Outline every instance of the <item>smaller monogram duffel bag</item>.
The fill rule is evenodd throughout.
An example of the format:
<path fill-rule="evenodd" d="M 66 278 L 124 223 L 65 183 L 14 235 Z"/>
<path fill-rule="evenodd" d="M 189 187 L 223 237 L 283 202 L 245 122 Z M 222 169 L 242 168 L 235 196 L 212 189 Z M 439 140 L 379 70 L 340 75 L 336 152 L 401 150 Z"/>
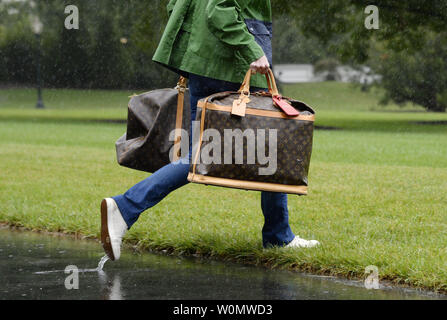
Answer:
<path fill-rule="evenodd" d="M 201 122 L 197 142 L 193 143 L 192 160 L 188 180 L 195 183 L 250 190 L 279 192 L 302 195 L 306 195 L 308 187 L 308 173 L 311 156 L 315 113 L 313 109 L 304 103 L 293 99 L 283 97 L 279 95 L 272 70 L 266 75 L 270 92 L 259 92 L 250 94 L 250 80 L 252 72 L 248 72 L 239 91 L 217 93 L 199 101 L 196 120 Z"/>
<path fill-rule="evenodd" d="M 190 131 L 190 109 L 189 92 L 186 86 L 186 79 L 181 77 L 176 88 L 158 89 L 132 97 L 128 106 L 127 132 L 116 141 L 116 153 L 118 163 L 122 166 L 152 173 L 171 162 L 179 159 L 181 152 L 181 130 Z M 187 140 L 183 143 L 189 143 Z"/>

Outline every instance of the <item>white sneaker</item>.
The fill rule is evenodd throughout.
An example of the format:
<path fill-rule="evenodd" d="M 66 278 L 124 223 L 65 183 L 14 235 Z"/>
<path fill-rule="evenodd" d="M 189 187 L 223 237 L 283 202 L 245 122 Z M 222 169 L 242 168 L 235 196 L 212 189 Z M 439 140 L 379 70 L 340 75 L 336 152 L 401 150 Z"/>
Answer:
<path fill-rule="evenodd" d="M 319 241 L 315 240 L 307 240 L 303 239 L 298 236 L 296 236 L 289 244 L 284 247 L 289 248 L 309 248 L 314 247 L 320 245 Z"/>
<path fill-rule="evenodd" d="M 118 260 L 120 257 L 120 252 L 123 235 L 127 232 L 128 228 L 116 203 L 113 199 L 107 198 L 102 201 L 101 206 L 101 242 L 105 252 L 112 261 Z"/>

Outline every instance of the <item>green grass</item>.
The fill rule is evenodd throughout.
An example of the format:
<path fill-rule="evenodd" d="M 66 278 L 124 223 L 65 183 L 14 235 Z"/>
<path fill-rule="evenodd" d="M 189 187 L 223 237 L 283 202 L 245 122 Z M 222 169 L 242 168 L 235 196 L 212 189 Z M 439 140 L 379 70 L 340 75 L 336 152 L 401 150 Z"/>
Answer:
<path fill-rule="evenodd" d="M 392 104 L 386 106 L 382 106 L 378 103 L 384 93 L 382 89 L 374 87 L 370 89 L 366 92 L 362 92 L 357 85 L 337 82 L 324 82 L 322 83 L 304 83 L 297 85 L 283 85 L 284 95 L 289 96 L 313 105 L 317 110 L 332 111 L 408 111 L 424 111 L 423 107 L 412 104 L 407 104 L 402 107 Z"/>
<path fill-rule="evenodd" d="M 380 94 L 376 92 L 364 93 L 349 85 L 337 83 L 290 85 L 284 88 L 286 94 L 307 102 L 317 110 L 317 125 L 336 127 L 343 130 L 315 131 L 314 148 L 310 172 L 310 193 L 308 197 L 289 196 L 290 221 L 294 232 L 305 238 L 319 239 L 322 244 L 319 248 L 296 250 L 276 249 L 264 251 L 261 245 L 262 218 L 259 193 L 198 185 L 189 185 L 174 192 L 158 205 L 145 213 L 126 237 L 126 241 L 143 249 L 152 248 L 180 254 L 198 254 L 275 267 L 310 271 L 318 273 L 362 278 L 366 265 L 378 265 L 381 278 L 404 284 L 447 292 L 447 127 L 443 125 L 420 125 L 413 122 L 447 120 L 447 114 L 419 112 L 415 106 L 380 108 L 377 102 Z M 128 92 L 52 90 L 45 93 L 48 110 L 33 110 L 35 92 L 26 89 L 0 90 L 0 220 L 32 229 L 76 233 L 89 237 L 99 237 L 98 208 L 102 197 L 119 194 L 148 175 L 116 165 L 114 142 L 125 130 L 125 125 L 88 121 L 84 119 L 125 119 Z"/>

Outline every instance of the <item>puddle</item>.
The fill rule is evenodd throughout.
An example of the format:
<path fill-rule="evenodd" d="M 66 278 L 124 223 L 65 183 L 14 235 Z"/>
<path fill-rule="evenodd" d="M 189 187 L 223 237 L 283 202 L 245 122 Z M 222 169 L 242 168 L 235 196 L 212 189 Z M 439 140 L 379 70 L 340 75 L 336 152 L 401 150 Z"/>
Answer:
<path fill-rule="evenodd" d="M 285 299 L 289 300 L 298 299 L 447 299 L 447 297 L 428 292 L 402 288 L 394 288 L 382 285 L 380 290 L 367 290 L 361 281 L 348 281 L 337 278 L 311 275 L 279 270 L 271 270 L 231 263 L 225 263 L 209 260 L 166 256 L 146 253 L 138 254 L 123 250 L 121 259 L 116 262 L 101 260 L 104 255 L 100 244 L 93 241 L 84 241 L 61 237 L 0 229 L 0 299 L 110 299 L 114 300 L 131 299 L 175 299 L 202 300 L 213 299 L 222 300 L 229 299 L 242 300 Z M 66 279 L 73 273 L 65 273 L 66 266 L 76 266 L 79 271 L 79 289 L 67 290 L 65 286 Z"/>

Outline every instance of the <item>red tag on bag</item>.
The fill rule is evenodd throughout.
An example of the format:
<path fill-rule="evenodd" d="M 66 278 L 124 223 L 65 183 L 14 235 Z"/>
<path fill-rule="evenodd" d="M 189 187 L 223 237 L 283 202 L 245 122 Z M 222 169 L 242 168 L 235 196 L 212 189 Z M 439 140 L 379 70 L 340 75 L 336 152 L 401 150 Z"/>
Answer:
<path fill-rule="evenodd" d="M 287 102 L 280 97 L 282 96 L 273 96 L 273 100 L 274 104 L 280 108 L 286 115 L 291 116 L 299 116 L 299 112 Z"/>

